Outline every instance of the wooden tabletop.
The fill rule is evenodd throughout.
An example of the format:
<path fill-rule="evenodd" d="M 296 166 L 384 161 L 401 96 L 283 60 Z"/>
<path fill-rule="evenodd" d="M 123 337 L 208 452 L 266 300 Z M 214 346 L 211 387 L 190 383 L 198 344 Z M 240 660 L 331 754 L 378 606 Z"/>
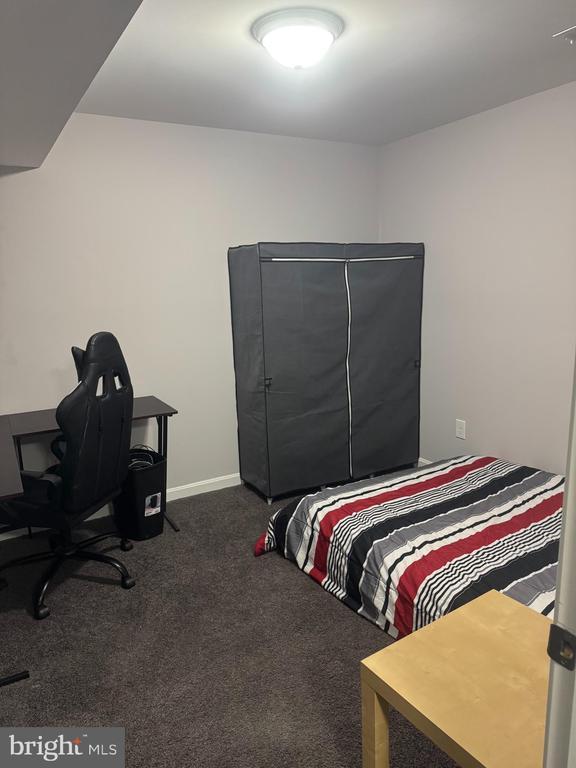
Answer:
<path fill-rule="evenodd" d="M 362 680 L 464 768 L 542 768 L 549 665 L 547 646 L 550 623 L 549 619 L 493 590 L 361 662 Z"/>
<path fill-rule="evenodd" d="M 18 461 L 14 446 L 9 419 L 5 416 L 0 416 L 0 499 L 7 499 L 18 495 L 23 492 Z"/>
<path fill-rule="evenodd" d="M 58 432 L 59 428 L 55 418 L 56 408 L 10 414 L 2 418 L 8 418 L 12 436 L 21 437 Z M 173 416 L 178 411 L 155 396 L 134 397 L 133 408 L 133 421 L 161 416 Z"/>

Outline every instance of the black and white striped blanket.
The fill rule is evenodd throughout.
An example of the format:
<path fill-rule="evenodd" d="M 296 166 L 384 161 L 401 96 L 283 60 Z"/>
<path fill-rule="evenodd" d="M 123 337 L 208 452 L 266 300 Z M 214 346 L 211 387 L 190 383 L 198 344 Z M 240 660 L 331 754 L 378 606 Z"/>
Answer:
<path fill-rule="evenodd" d="M 494 588 L 548 616 L 553 610 L 561 523 L 564 477 L 491 457 L 463 456 L 421 467 L 310 494 L 276 512 L 254 550 L 257 555 L 276 549 L 356 612 L 382 627 L 394 637 L 403 636 Z"/>

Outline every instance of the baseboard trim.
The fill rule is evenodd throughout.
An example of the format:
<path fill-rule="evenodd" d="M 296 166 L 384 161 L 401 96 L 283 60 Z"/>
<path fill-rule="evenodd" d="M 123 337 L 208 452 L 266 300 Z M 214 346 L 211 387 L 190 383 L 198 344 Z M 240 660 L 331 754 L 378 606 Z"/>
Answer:
<path fill-rule="evenodd" d="M 211 478 L 167 489 L 167 502 L 171 501 L 239 485 L 241 482 L 240 475 L 237 473 Z M 25 529 L 0 534 L 0 541 L 6 539 L 19 537 L 25 535 Z M 90 518 L 93 519 L 104 517 L 110 514 L 108 507 L 105 507 Z M 418 461 L 419 467 L 430 464 L 433 462 L 421 456 Z"/>
<path fill-rule="evenodd" d="M 188 484 L 167 489 L 167 502 L 229 487 L 241 484 L 240 475 L 236 473 L 195 482 Z M 24 528 L 0 534 L 0 541 L 13 538 L 19 538 L 27 535 L 27 530 Z M 92 520 L 109 516 L 111 513 L 108 504 L 89 518 Z"/>
<path fill-rule="evenodd" d="M 234 473 L 191 483 L 167 489 L 167 502 L 175 500 L 239 485 L 241 481 L 239 473 Z"/>

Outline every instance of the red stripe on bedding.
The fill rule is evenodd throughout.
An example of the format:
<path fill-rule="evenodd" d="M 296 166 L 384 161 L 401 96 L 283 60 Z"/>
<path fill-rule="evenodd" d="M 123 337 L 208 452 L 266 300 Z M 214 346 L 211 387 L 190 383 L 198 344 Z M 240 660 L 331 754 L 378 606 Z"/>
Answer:
<path fill-rule="evenodd" d="M 498 460 L 492 457 L 482 457 L 468 465 L 456 467 L 444 473 L 420 482 L 416 482 L 401 488 L 383 492 L 368 498 L 364 497 L 347 503 L 325 515 L 320 524 L 317 542 L 314 555 L 314 566 L 308 574 L 320 584 L 326 576 L 328 555 L 330 542 L 334 528 L 342 519 L 361 511 L 370 506 L 380 505 L 384 503 L 442 486 L 459 479 L 474 471 Z"/>
<path fill-rule="evenodd" d="M 399 638 L 409 634 L 413 629 L 414 600 L 419 589 L 426 578 L 457 557 L 471 553 L 508 535 L 519 531 L 557 512 L 562 503 L 562 491 L 549 498 L 523 513 L 503 522 L 488 527 L 468 537 L 451 543 L 425 555 L 407 568 L 399 582 L 393 625 L 399 630 Z"/>
<path fill-rule="evenodd" d="M 267 551 L 266 545 L 267 541 L 267 532 L 264 532 L 258 539 L 254 546 L 254 556 L 257 557 L 266 553 Z"/>

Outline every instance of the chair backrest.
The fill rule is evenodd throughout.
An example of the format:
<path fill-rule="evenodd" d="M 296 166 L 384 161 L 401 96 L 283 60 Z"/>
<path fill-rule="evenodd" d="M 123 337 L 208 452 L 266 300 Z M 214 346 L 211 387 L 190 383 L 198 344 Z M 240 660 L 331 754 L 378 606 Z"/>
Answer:
<path fill-rule="evenodd" d="M 110 332 L 99 332 L 90 337 L 85 353 L 74 347 L 73 354 L 78 374 L 79 385 L 59 404 L 55 416 L 67 443 L 60 467 L 63 484 L 64 511 L 71 514 L 81 513 L 104 504 L 118 493 L 127 474 L 128 468 L 133 402 L 133 391 L 127 366 L 117 339 Z"/>

